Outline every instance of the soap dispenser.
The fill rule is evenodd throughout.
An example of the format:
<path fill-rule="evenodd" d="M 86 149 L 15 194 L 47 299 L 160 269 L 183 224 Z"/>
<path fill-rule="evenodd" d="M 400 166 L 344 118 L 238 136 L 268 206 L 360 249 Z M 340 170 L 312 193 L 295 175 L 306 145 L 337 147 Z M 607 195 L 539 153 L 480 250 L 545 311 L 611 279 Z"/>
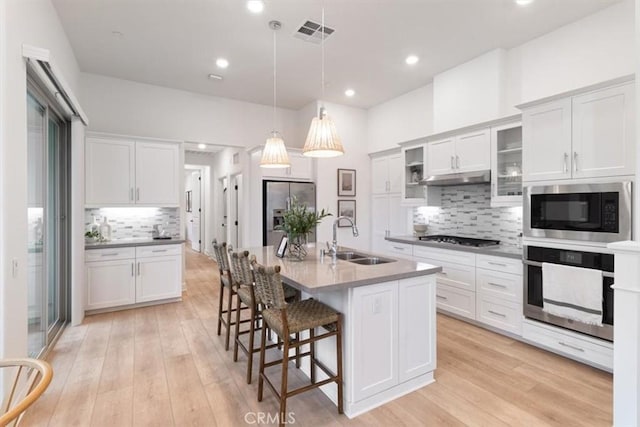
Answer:
<path fill-rule="evenodd" d="M 101 225 L 100 226 L 100 231 L 101 237 L 103 241 L 110 241 L 111 239 L 111 226 L 108 222 L 108 220 L 106 216 L 105 216 Z"/>

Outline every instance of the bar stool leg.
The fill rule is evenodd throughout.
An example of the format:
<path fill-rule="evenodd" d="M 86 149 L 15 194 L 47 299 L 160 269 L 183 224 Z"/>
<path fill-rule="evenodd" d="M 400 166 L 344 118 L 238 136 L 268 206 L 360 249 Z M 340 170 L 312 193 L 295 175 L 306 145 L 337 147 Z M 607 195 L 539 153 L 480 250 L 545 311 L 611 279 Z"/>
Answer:
<path fill-rule="evenodd" d="M 338 410 L 339 414 L 343 414 L 343 381 L 342 358 L 342 314 L 339 314 L 337 324 L 336 346 L 337 360 L 337 380 L 336 378 L 337 388 Z"/>
<path fill-rule="evenodd" d="M 224 293 L 224 286 L 222 282 L 222 280 L 220 280 L 219 302 L 218 316 L 217 333 L 218 337 L 221 333 L 221 330 L 223 305 Z"/>
<path fill-rule="evenodd" d="M 240 318 L 242 302 L 238 295 L 236 298 L 236 313 L 235 320 L 234 343 L 234 348 L 233 361 L 237 363 L 238 357 L 238 344 L 240 324 Z"/>
<path fill-rule="evenodd" d="M 226 323 L 225 349 L 227 352 L 229 349 L 230 334 L 231 322 L 231 314 L 233 306 L 233 294 L 234 294 L 233 290 L 230 285 L 228 291 L 228 295 Z"/>
<path fill-rule="evenodd" d="M 264 320 L 261 331 L 261 336 L 260 359 L 259 365 L 258 388 L 258 402 L 262 401 L 263 396 L 263 392 L 264 378 L 263 379 L 264 372 L 265 358 L 266 336 L 266 325 Z"/>
<path fill-rule="evenodd" d="M 296 362 L 295 364 L 297 369 L 300 369 L 301 365 L 300 351 L 300 347 L 301 346 L 297 345 L 295 347 L 295 352 Z M 299 343 L 300 341 L 300 333 L 296 333 L 295 336 L 296 343 Z"/>
<path fill-rule="evenodd" d="M 286 415 L 286 402 L 287 398 L 288 376 L 288 364 L 289 356 L 288 358 L 290 343 L 290 337 L 287 333 L 286 339 L 284 339 L 283 348 L 282 370 L 282 374 L 280 396 L 280 408 L 279 415 L 280 413 L 279 422 L 280 427 L 284 427 L 284 422 Z"/>
<path fill-rule="evenodd" d="M 254 349 L 255 324 L 255 323 L 254 319 L 250 323 L 249 336 L 248 358 L 247 365 L 247 384 L 251 384 L 252 369 Z M 256 318 L 256 308 L 254 303 L 250 309 L 250 314 L 252 319 Z"/>
<path fill-rule="evenodd" d="M 310 375 L 311 383 L 315 385 L 316 379 L 315 346 L 314 337 L 315 339 L 315 329 L 311 328 L 309 331 L 310 341 L 311 339 L 310 346 Z"/>

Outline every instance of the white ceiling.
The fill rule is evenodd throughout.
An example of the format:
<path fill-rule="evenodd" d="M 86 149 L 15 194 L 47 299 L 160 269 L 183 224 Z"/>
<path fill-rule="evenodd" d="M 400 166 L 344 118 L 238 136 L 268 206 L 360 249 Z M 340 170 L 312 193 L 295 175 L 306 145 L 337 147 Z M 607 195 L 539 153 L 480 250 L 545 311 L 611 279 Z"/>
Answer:
<path fill-rule="evenodd" d="M 297 109 L 321 97 L 320 70 L 320 47 L 293 37 L 293 33 L 307 18 L 320 22 L 321 2 L 317 0 L 266 0 L 266 10 L 260 15 L 249 14 L 242 0 L 52 0 L 56 8 L 83 71 L 146 83 L 264 104 L 272 104 L 272 32 L 267 23 L 275 18 L 284 24 L 278 34 L 278 106 Z M 538 0 L 526 7 L 517 6 L 513 0 L 325 0 L 326 25 L 337 30 L 325 43 L 327 84 L 325 100 L 360 107 L 370 107 L 431 82 L 434 75 L 495 48 L 510 48 L 617 2 L 619 0 Z M 413 68 L 406 65 L 403 59 L 409 54 L 417 54 L 421 61 Z M 216 57 L 226 57 L 231 65 L 225 70 L 216 69 Z M 224 81 L 214 81 L 207 78 L 208 73 L 224 75 Z M 356 89 L 356 96 L 350 99 L 344 96 L 346 87 Z M 122 37 L 114 37 L 113 31 L 122 32 Z"/>

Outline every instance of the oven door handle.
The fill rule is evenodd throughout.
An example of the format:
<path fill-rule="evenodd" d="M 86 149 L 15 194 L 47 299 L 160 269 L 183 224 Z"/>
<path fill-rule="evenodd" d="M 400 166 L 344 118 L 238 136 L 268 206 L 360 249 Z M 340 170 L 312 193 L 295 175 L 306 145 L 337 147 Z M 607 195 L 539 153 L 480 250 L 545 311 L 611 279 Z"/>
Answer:
<path fill-rule="evenodd" d="M 525 260 L 523 262 L 524 264 L 536 267 L 542 267 L 542 263 L 541 262 Z M 604 277 L 611 278 L 615 277 L 614 273 L 610 272 L 602 271 L 603 278 Z M 562 265 L 564 264 L 559 264 Z"/>

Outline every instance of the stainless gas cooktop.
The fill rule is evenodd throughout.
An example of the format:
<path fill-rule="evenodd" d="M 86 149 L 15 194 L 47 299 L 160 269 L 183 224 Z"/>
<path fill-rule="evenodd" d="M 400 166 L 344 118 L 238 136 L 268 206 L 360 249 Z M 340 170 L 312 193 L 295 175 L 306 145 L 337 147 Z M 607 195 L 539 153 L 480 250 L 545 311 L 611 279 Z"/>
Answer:
<path fill-rule="evenodd" d="M 420 236 L 419 240 L 425 241 L 429 241 L 433 242 L 455 244 L 464 246 L 481 247 L 485 247 L 499 245 L 500 241 L 498 240 L 482 239 L 443 235 L 430 235 L 428 236 Z"/>

